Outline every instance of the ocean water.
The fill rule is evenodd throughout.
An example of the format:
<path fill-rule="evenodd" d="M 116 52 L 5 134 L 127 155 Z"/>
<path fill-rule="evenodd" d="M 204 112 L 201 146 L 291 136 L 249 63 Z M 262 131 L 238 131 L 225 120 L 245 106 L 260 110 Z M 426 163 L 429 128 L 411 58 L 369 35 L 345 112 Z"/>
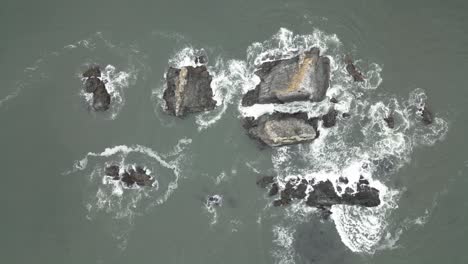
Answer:
<path fill-rule="evenodd" d="M 0 259 L 2 263 L 305 263 L 393 263 L 467 263 L 468 224 L 468 144 L 465 139 L 468 93 L 464 79 L 468 68 L 468 4 L 463 1 L 281 1 L 277 0 L 231 1 L 68 1 L 47 0 L 39 2 L 0 1 L 0 27 L 5 34 L 0 46 L 0 156 L 3 180 L 0 195 L 3 206 L 0 228 Z M 253 73 L 259 64 L 272 60 L 290 58 L 311 47 L 318 47 L 331 61 L 331 80 L 327 98 L 337 97 L 336 110 L 352 114 L 350 118 L 339 118 L 336 127 L 321 130 L 320 137 L 310 144 L 262 149 L 247 136 L 240 119 L 275 112 L 307 112 L 311 117 L 326 113 L 331 104 L 327 100 L 317 103 L 268 104 L 242 108 L 240 101 L 243 94 L 255 87 L 259 80 Z M 292 179 L 336 180 L 343 175 L 354 182 L 363 174 L 380 191 L 381 205 L 374 208 L 333 206 L 330 220 L 323 219 L 318 211 L 298 201 L 286 208 L 275 208 L 265 190 L 258 188 L 255 183 L 261 175 L 274 175 L 282 185 Z M 217 107 L 214 111 L 192 115 L 181 119 L 165 114 L 162 94 L 165 88 L 165 72 L 169 66 L 196 65 L 193 56 L 206 52 Z M 83 92 L 82 71 L 94 64 L 100 65 L 112 100 L 112 107 L 106 113 L 96 113 L 90 110 L 91 97 Z M 104 176 L 105 166 L 118 163 L 123 167 L 144 166 L 156 180 L 151 188 L 127 188 Z M 354 83 L 345 70 L 344 55 L 351 55 L 366 78 L 364 83 Z M 423 126 L 416 108 L 425 106 L 432 110 L 435 117 L 433 125 Z M 382 119 L 390 113 L 395 115 L 395 128 L 390 130 Z M 336 183 L 335 188 L 345 189 L 346 185 Z"/>

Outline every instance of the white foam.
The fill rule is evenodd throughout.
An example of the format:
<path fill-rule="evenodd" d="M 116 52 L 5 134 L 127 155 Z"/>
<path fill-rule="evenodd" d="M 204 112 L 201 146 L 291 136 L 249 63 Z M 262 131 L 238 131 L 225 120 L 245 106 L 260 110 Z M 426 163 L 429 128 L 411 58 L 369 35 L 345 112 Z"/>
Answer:
<path fill-rule="evenodd" d="M 341 205 L 332 207 L 332 218 L 343 243 L 354 252 L 373 253 L 381 246 L 388 231 L 387 217 L 397 206 L 399 191 L 385 186 L 389 176 L 410 161 L 414 147 L 422 144 L 431 145 L 444 137 L 448 128 L 447 124 L 441 117 L 435 117 L 434 122 L 431 126 L 423 126 L 414 111 L 415 105 L 425 104 L 426 98 L 423 89 L 415 89 L 406 101 L 399 101 L 394 97 L 387 95 L 380 95 L 373 92 L 382 84 L 382 67 L 375 63 L 365 64 L 357 59 L 356 63 L 366 78 L 364 83 L 355 83 L 346 71 L 346 65 L 343 60 L 345 54 L 341 48 L 341 43 L 336 35 L 328 35 L 317 30 L 309 35 L 295 35 L 289 30 L 283 28 L 270 39 L 262 43 L 254 43 L 247 50 L 247 67 L 253 72 L 257 66 L 267 61 L 290 58 L 312 47 L 319 47 L 324 55 L 329 56 L 331 63 L 331 85 L 326 94 L 328 98 L 319 103 L 299 102 L 279 105 L 269 104 L 246 107 L 238 106 L 242 116 L 258 117 L 264 114 L 276 111 L 290 113 L 301 111 L 307 113 L 311 117 L 323 115 L 332 105 L 328 100 L 333 97 L 339 101 L 333 105 L 340 113 L 350 113 L 350 118 L 343 118 L 339 115 L 336 127 L 325 129 L 319 121 L 320 136 L 313 143 L 278 148 L 273 150 L 272 163 L 282 186 L 289 180 L 305 178 L 309 180 L 322 181 L 330 180 L 339 194 L 338 185 L 343 190 L 347 187 L 355 187 L 361 175 L 367 179 L 372 187 L 379 189 L 381 202 L 380 206 L 372 208 L 355 207 Z M 299 218 L 316 211 L 300 203 L 295 203 L 287 212 L 287 219 Z M 383 119 L 392 113 L 395 119 L 395 129 L 390 129 Z M 244 92 L 253 88 L 260 81 L 257 79 L 250 82 L 255 84 L 244 88 Z M 345 184 L 338 181 L 339 177 L 347 177 L 350 183 Z M 280 253 L 277 257 L 278 262 L 284 261 Z M 254 78 L 252 72 L 246 76 Z M 283 228 L 294 228 L 289 224 Z"/>
<path fill-rule="evenodd" d="M 64 173 L 67 175 L 88 176 L 88 185 L 85 204 L 88 212 L 87 218 L 93 220 L 97 214 L 103 213 L 119 221 L 114 223 L 116 228 L 113 235 L 120 240 L 121 247 L 125 245 L 127 236 L 130 231 L 135 216 L 154 206 L 164 203 L 178 186 L 182 162 L 185 158 L 184 152 L 192 140 L 184 138 L 180 140 L 169 155 L 163 155 L 147 147 L 139 145 L 128 146 L 122 145 L 107 148 L 100 152 L 90 152 L 83 158 L 75 162 L 73 169 Z M 104 175 L 105 168 L 111 165 L 119 165 L 120 173 L 137 166 L 142 166 L 154 181 L 153 186 L 140 187 L 135 185 L 129 186 Z"/>

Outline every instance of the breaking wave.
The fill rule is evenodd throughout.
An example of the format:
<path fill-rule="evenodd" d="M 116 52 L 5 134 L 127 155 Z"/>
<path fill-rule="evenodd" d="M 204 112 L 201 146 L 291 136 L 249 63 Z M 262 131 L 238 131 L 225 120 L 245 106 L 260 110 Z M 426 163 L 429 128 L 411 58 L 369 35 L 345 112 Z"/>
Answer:
<path fill-rule="evenodd" d="M 87 219 L 92 220 L 103 214 L 110 217 L 114 220 L 112 223 L 113 235 L 119 242 L 120 248 L 125 248 L 128 234 L 132 227 L 135 216 L 142 214 L 147 210 L 166 201 L 178 186 L 178 182 L 185 157 L 184 152 L 189 144 L 191 144 L 191 139 L 181 139 L 170 154 L 161 154 L 147 147 L 139 145 L 129 146 L 121 145 L 108 148 L 99 153 L 90 152 L 83 158 L 75 162 L 73 169 L 64 174 L 86 177 L 88 185 L 85 195 L 85 205 L 88 212 Z M 143 167 L 155 180 L 152 186 L 141 187 L 137 186 L 128 186 L 105 175 L 105 168 L 111 165 L 118 165 L 120 170 L 137 166 Z"/>
<path fill-rule="evenodd" d="M 250 71 L 250 80 L 244 88 L 243 92 L 254 88 L 260 80 L 252 74 L 256 67 L 267 61 L 290 58 L 312 47 L 319 47 L 322 54 L 328 56 L 331 62 L 331 78 L 326 100 L 317 103 L 307 102 L 297 102 L 286 104 L 268 104 L 243 107 L 239 104 L 240 115 L 256 117 L 276 111 L 293 113 L 299 111 L 307 112 L 310 118 L 324 115 L 332 105 L 341 113 L 349 113 L 349 117 L 338 116 L 337 126 L 328 129 L 319 124 L 320 136 L 313 143 L 278 148 L 273 150 L 272 159 L 275 171 L 282 185 L 292 177 L 331 181 L 338 192 L 346 187 L 338 181 L 339 177 L 347 177 L 349 181 L 348 185 L 355 184 L 361 175 L 370 180 L 370 185 L 380 190 L 381 205 L 374 208 L 368 208 L 338 205 L 332 207 L 332 218 L 343 243 L 352 251 L 372 254 L 382 245 L 388 230 L 387 219 L 398 205 L 399 190 L 392 188 L 390 176 L 410 161 L 414 148 L 421 145 L 432 145 L 443 139 L 448 129 L 448 123 L 437 115 L 430 126 L 423 125 L 418 111 L 425 106 L 427 97 L 423 89 L 415 89 L 406 100 L 381 91 L 376 92 L 382 82 L 381 67 L 374 63 L 366 64 L 359 60 L 355 62 L 367 80 L 361 83 L 355 83 L 347 73 L 344 58 L 346 54 L 342 44 L 336 35 L 329 35 L 317 30 L 308 35 L 296 35 L 291 31 L 283 28 L 270 39 L 261 43 L 253 43 L 247 50 L 247 67 Z M 294 226 L 301 222 L 304 216 L 317 211 L 300 202 L 287 209 L 286 220 L 274 228 L 278 250 L 274 252 L 278 263 L 294 263 L 294 254 L 293 244 Z M 389 128 L 383 119 L 392 114 L 395 119 L 395 129 Z M 339 102 L 335 104 L 330 103 L 330 98 L 336 98 Z"/>

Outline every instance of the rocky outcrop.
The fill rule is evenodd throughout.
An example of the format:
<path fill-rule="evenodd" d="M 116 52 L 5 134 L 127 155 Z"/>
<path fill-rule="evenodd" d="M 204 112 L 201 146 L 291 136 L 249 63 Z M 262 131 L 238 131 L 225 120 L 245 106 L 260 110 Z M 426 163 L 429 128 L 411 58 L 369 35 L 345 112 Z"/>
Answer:
<path fill-rule="evenodd" d="M 128 187 L 134 186 L 135 184 L 139 186 L 152 186 L 154 182 L 154 178 L 148 174 L 148 171 L 142 167 L 138 166 L 134 168 L 128 168 L 121 173 L 120 167 L 117 165 L 111 165 L 105 168 L 105 175 L 113 178 L 113 180 L 120 181 Z"/>
<path fill-rule="evenodd" d="M 346 69 L 349 74 L 353 77 L 354 82 L 362 82 L 364 81 L 364 77 L 354 64 L 350 56 L 348 55 L 346 56 L 345 57 Z"/>
<path fill-rule="evenodd" d="M 312 49 L 292 58 L 288 59 L 272 61 L 261 64 L 255 74 L 259 77 L 261 81 L 254 90 L 247 92 L 242 99 L 242 106 L 251 106 L 257 103 L 261 104 L 274 103 L 283 103 L 295 101 L 312 101 L 317 102 L 323 100 L 329 86 L 330 72 L 330 61 L 328 57 L 320 56 L 320 51 L 317 47 Z"/>
<path fill-rule="evenodd" d="M 111 97 L 106 88 L 104 83 L 101 79 L 101 72 L 99 66 L 92 66 L 82 74 L 83 78 L 86 78 L 84 91 L 87 93 L 93 93 L 93 97 L 92 108 L 96 111 L 105 111 L 109 109 L 111 101 Z"/>
<path fill-rule="evenodd" d="M 317 129 L 317 119 L 315 118 L 309 119 L 306 113 L 295 113 L 293 114 L 276 112 L 271 115 L 263 115 L 257 119 L 249 118 L 244 119 L 244 127 L 251 138 L 258 140 L 262 143 L 272 147 L 309 142 L 313 140 L 318 136 Z"/>
<path fill-rule="evenodd" d="M 184 117 L 186 114 L 212 110 L 216 107 L 216 102 L 213 98 L 213 92 L 211 86 L 212 78 L 205 65 L 194 67 L 190 66 L 179 68 L 170 67 L 166 75 L 167 83 L 167 87 L 163 94 L 163 98 L 166 103 L 166 111 L 169 113 L 178 117 Z M 205 60 L 204 58 L 200 60 Z"/>
<path fill-rule="evenodd" d="M 330 180 L 315 183 L 314 181 L 308 181 L 305 179 L 293 179 L 288 181 L 281 190 L 277 182 L 270 184 L 271 188 L 269 192 L 269 196 L 276 196 L 279 192 L 279 198 L 273 201 L 273 206 L 286 206 L 290 204 L 295 200 L 300 200 L 305 201 L 305 204 L 309 206 L 329 210 L 333 204 L 334 205 L 342 204 L 355 206 L 374 207 L 380 205 L 379 191 L 375 188 L 369 186 L 369 183 L 366 179 L 362 178 L 355 184 L 354 188 L 347 187 L 343 193 L 341 187 L 337 187 L 337 191 Z M 340 183 L 348 184 L 348 179 L 341 177 L 339 180 Z"/>

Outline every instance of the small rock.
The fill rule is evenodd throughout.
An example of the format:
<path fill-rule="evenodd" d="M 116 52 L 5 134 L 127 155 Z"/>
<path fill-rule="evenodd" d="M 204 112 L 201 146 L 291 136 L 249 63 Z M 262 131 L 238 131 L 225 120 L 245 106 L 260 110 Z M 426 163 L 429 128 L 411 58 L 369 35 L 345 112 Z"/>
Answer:
<path fill-rule="evenodd" d="M 385 116 L 384 120 L 389 128 L 393 129 L 395 125 L 395 121 L 393 115 L 390 115 L 386 117 Z"/>
<path fill-rule="evenodd" d="M 273 196 L 277 195 L 279 192 L 279 187 L 277 183 L 273 183 L 271 189 L 270 189 L 268 194 L 270 197 Z"/>
<path fill-rule="evenodd" d="M 85 78 L 96 78 L 101 77 L 101 74 L 100 67 L 96 65 L 92 66 L 81 75 Z"/>
<path fill-rule="evenodd" d="M 345 57 L 346 69 L 349 74 L 353 77 L 354 82 L 362 82 L 364 81 L 364 77 L 361 72 L 360 73 L 354 64 L 350 56 L 348 55 L 346 56 Z"/>
<path fill-rule="evenodd" d="M 433 123 L 433 115 L 431 111 L 426 107 L 420 109 L 422 118 L 422 122 L 426 125 L 429 125 Z"/>
<path fill-rule="evenodd" d="M 332 97 L 330 100 L 330 102 L 335 103 L 335 104 L 339 102 L 338 101 L 336 98 Z"/>
<path fill-rule="evenodd" d="M 336 118 L 338 114 L 338 113 L 335 109 L 331 108 L 328 112 L 328 113 L 322 116 L 323 125 L 325 128 L 329 128 L 335 126 L 336 122 Z"/>

